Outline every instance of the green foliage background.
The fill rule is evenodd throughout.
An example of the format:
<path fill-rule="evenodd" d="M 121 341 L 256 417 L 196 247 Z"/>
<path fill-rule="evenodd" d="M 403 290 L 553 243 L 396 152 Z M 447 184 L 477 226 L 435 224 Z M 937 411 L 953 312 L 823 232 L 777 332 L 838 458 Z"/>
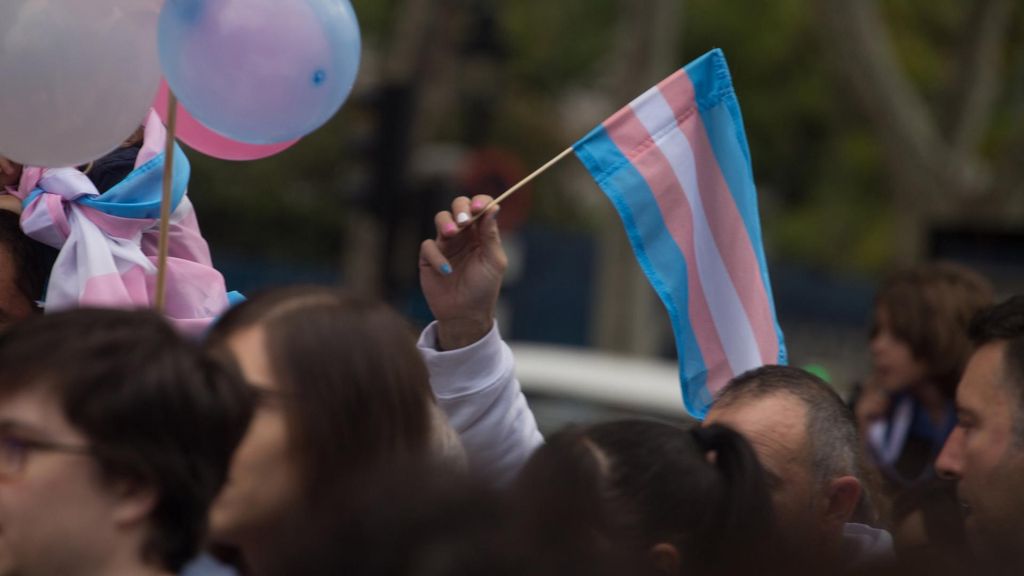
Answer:
<path fill-rule="evenodd" d="M 811 265 L 877 274 L 888 265 L 891 234 L 900 217 L 891 209 L 891 190 L 884 169 L 877 136 L 838 82 L 815 18 L 816 2 L 809 0 L 742 1 L 738 0 L 687 0 L 681 13 L 682 33 L 676 63 L 679 67 L 712 47 L 723 47 L 730 62 L 745 119 L 761 196 L 763 226 L 770 255 Z M 274 259 L 319 263 L 338 262 L 348 207 L 365 188 L 367 156 L 355 143 L 374 134 L 364 106 L 350 102 L 334 120 L 291 150 L 268 160 L 234 164 L 190 154 L 193 165 L 192 196 L 216 255 L 218 248 L 243 251 Z M 519 0 L 494 3 L 507 51 L 494 142 L 518 153 L 527 165 L 537 165 L 568 144 L 553 120 L 559 99 L 567 90 L 596 85 L 606 68 L 623 2 L 612 0 Z M 882 3 L 902 65 L 930 104 L 941 113 L 969 3 L 958 0 L 886 0 Z M 403 2 L 395 0 L 355 0 L 367 50 L 385 58 Z M 1007 88 L 996 109 L 997 120 L 1024 104 L 1024 11 L 1018 10 L 1007 58 Z M 553 180 L 538 182 L 532 218 L 557 225 L 594 227 L 586 214 L 578 214 Z M 986 141 L 987 148 L 998 148 L 1008 131 L 998 120 Z"/>

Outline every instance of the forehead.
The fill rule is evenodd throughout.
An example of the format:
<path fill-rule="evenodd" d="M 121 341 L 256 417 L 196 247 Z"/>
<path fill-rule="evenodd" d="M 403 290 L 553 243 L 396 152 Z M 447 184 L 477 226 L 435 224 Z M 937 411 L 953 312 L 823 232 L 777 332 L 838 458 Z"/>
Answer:
<path fill-rule="evenodd" d="M 246 380 L 257 385 L 275 387 L 275 383 L 272 376 L 272 370 L 267 352 L 265 331 L 262 325 L 255 325 L 238 330 L 227 339 L 227 347 L 235 359 Z"/>
<path fill-rule="evenodd" d="M 743 435 L 752 445 L 763 465 L 767 468 L 776 470 L 801 461 L 807 452 L 807 407 L 800 399 L 788 393 L 779 392 L 743 400 L 724 407 L 713 407 L 704 421 L 709 424 L 713 423 L 727 425 Z"/>
<path fill-rule="evenodd" d="M 29 428 L 37 431 L 48 432 L 65 437 L 73 437 L 79 435 L 64 416 L 62 406 L 56 395 L 44 386 L 30 386 L 6 395 L 0 396 L 0 425 Z"/>
<path fill-rule="evenodd" d="M 970 358 L 957 391 L 957 403 L 961 409 L 994 417 L 1009 417 L 1013 414 L 1020 392 L 1015 389 L 1020 383 L 1009 382 L 1005 367 L 1005 355 L 1007 347 L 1006 342 L 998 341 L 985 344 L 978 348 Z"/>

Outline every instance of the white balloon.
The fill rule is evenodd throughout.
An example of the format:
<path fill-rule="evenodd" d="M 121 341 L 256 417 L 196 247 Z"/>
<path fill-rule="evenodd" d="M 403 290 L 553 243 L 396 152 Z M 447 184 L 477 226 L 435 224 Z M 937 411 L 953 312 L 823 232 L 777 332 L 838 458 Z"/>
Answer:
<path fill-rule="evenodd" d="M 157 24 L 162 0 L 0 0 L 0 155 L 26 165 L 43 166 L 67 166 L 87 163 L 116 148 L 141 125 L 157 91 L 161 75 L 157 50 Z"/>

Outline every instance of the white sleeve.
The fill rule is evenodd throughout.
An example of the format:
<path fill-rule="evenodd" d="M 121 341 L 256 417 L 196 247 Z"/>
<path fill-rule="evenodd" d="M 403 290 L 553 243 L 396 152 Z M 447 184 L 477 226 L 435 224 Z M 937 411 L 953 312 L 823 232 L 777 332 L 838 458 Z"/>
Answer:
<path fill-rule="evenodd" d="M 428 326 L 421 335 L 418 344 L 429 371 L 431 385 L 438 404 L 461 439 L 466 452 L 470 469 L 492 479 L 501 486 L 513 480 L 530 455 L 544 442 L 515 375 L 513 353 L 501 338 L 496 324 L 487 335 L 470 346 L 450 351 L 437 350 L 436 322 Z"/>

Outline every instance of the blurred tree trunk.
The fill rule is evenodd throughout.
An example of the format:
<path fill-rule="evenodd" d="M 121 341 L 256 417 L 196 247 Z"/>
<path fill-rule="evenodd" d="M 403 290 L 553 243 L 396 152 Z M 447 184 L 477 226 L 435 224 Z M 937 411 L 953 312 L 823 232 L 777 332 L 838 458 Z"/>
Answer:
<path fill-rule="evenodd" d="M 440 12 L 446 0 L 407 0 L 394 10 L 398 16 L 393 37 L 393 43 L 386 52 L 380 84 L 373 89 L 378 118 L 376 130 L 378 141 L 375 151 L 371 209 L 367 211 L 353 210 L 349 217 L 345 270 L 349 287 L 357 292 L 389 299 L 397 281 L 395 261 L 404 258 L 405 268 L 415 271 L 416 267 L 407 264 L 416 261 L 416 255 L 398 254 L 403 243 L 401 237 L 403 208 L 408 188 L 408 168 L 412 145 L 423 132 L 422 124 L 416 120 L 423 117 L 417 107 L 423 76 L 438 46 L 436 29 L 444 17 Z"/>
<path fill-rule="evenodd" d="M 987 160 L 981 153 L 982 142 L 991 127 L 994 107 L 1004 67 L 1003 57 L 1014 9 L 1019 9 L 1018 0 L 978 0 L 972 3 L 965 26 L 956 74 L 943 110 L 933 111 L 902 69 L 892 44 L 890 29 L 880 10 L 878 0 L 817 0 L 816 7 L 824 42 L 834 58 L 836 72 L 847 85 L 879 135 L 893 188 L 893 199 L 898 219 L 893 254 L 899 264 L 907 264 L 924 255 L 924 238 L 928 224 L 943 221 L 1006 220 L 1005 201 L 1024 175 L 1017 160 L 1024 145 L 1024 129 L 1018 121 L 1013 146 L 1007 146 L 998 162 Z"/>
<path fill-rule="evenodd" d="M 598 279 L 593 317 L 596 321 L 594 342 L 598 347 L 628 353 L 652 355 L 661 351 L 671 330 L 660 303 L 637 263 L 617 214 L 609 202 L 604 212 L 598 249 Z M 626 104 L 681 66 L 677 49 L 680 44 L 683 3 L 679 0 L 650 0 L 640 5 L 632 0 L 621 0 L 619 26 L 611 54 L 610 94 L 614 95 L 615 109 Z"/>

